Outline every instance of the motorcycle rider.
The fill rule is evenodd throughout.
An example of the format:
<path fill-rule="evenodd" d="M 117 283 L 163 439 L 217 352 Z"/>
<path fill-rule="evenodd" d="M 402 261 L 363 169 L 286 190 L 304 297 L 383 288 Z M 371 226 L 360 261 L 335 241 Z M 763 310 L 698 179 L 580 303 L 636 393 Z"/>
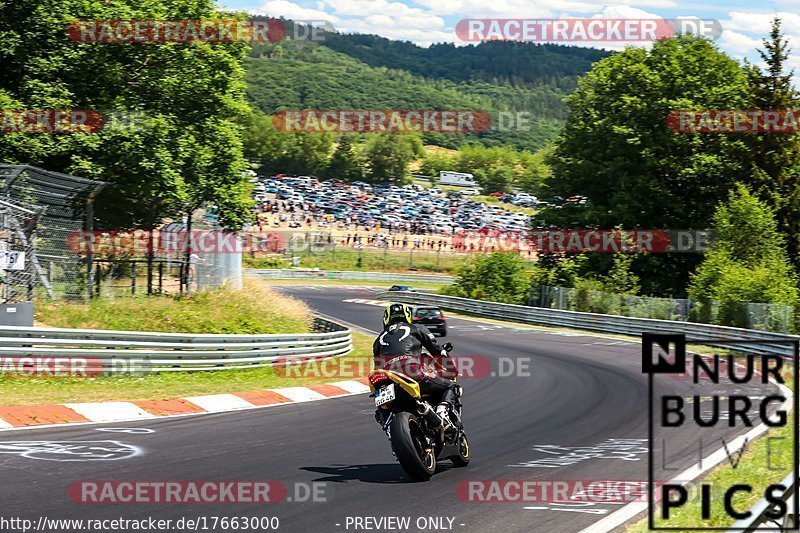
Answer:
<path fill-rule="evenodd" d="M 423 325 L 412 323 L 412 309 L 406 304 L 394 303 L 385 308 L 383 316 L 384 329 L 374 342 L 373 347 L 375 369 L 397 369 L 399 364 L 404 373 L 419 383 L 421 393 L 441 398 L 436 410 L 437 415 L 444 420 L 448 429 L 453 426 L 449 414 L 457 395 L 458 384 L 423 368 L 422 363 L 422 348 L 426 349 L 433 357 L 449 357 L 447 351 L 437 344 L 435 336 Z M 385 412 L 379 408 L 376 412 L 376 420 L 383 425 Z"/>

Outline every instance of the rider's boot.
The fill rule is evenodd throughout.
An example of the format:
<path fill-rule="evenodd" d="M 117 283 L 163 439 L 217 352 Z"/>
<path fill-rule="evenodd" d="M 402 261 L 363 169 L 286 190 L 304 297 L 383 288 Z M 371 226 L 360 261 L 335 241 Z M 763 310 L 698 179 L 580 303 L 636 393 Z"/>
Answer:
<path fill-rule="evenodd" d="M 445 432 L 449 432 L 455 429 L 450 416 L 450 406 L 447 402 L 442 402 L 437 406 L 436 411 L 437 415 L 444 421 L 444 428 Z"/>

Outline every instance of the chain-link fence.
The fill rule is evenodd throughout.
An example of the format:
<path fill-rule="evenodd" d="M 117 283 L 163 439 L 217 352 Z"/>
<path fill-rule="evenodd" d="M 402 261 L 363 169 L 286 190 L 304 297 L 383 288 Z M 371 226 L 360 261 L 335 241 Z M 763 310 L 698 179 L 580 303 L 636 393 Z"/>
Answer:
<path fill-rule="evenodd" d="M 235 288 L 242 288 L 242 255 L 245 251 L 244 236 L 234 232 L 226 231 L 206 218 L 193 221 L 193 224 L 188 224 L 188 219 L 184 218 L 183 222 L 173 222 L 162 227 L 158 236 L 159 241 L 155 248 L 158 252 L 156 258 L 169 264 L 181 261 L 183 268 L 179 280 L 184 290 L 191 291 L 217 288 L 228 283 Z"/>
<path fill-rule="evenodd" d="M 580 288 L 573 288 L 539 285 L 533 284 L 530 291 L 529 305 L 555 309 L 654 319 L 690 321 L 704 323 L 726 325 L 751 329 L 787 333 L 795 331 L 795 316 L 793 307 L 779 304 L 736 302 L 722 302 L 710 300 L 700 302 L 688 299 L 648 297 L 614 293 Z"/>
<path fill-rule="evenodd" d="M 454 273 L 468 261 L 471 255 L 454 253 L 447 240 L 441 237 L 419 236 L 388 238 L 380 238 L 375 234 L 334 234 L 328 231 L 278 229 L 265 232 L 251 231 L 249 241 L 259 238 L 268 240 L 263 247 L 248 254 L 249 258 L 248 265 L 260 268 L 285 268 L 293 266 L 326 270 L 353 270 L 393 272 L 411 270 L 446 273 Z"/>
<path fill-rule="evenodd" d="M 82 299 L 98 296 L 115 296 L 143 294 L 174 294 L 219 287 L 225 282 L 242 287 L 242 247 L 224 248 L 239 237 L 198 216 L 169 224 L 151 232 L 93 231 L 93 204 L 105 183 L 48 171 L 27 165 L 3 165 L 0 170 L 0 299 L 6 302 L 32 301 L 35 295 L 52 299 Z M 5 268 L 8 257 L 25 257 L 15 270 Z"/>
<path fill-rule="evenodd" d="M 184 262 L 179 259 L 169 260 L 155 259 L 109 259 L 105 258 L 95 260 L 93 277 L 94 287 L 92 292 L 94 296 L 103 298 L 142 295 L 177 295 L 183 290 L 182 277 Z"/>
<path fill-rule="evenodd" d="M 52 299 L 64 298 L 73 299 L 85 297 L 90 286 L 91 258 L 83 257 L 70 252 L 68 248 L 71 236 L 84 229 L 91 229 L 92 217 L 92 202 L 105 183 L 52 172 L 26 165 L 0 165 L 0 198 L 16 208 L 9 211 L 17 214 L 8 218 L 11 231 L 17 241 L 13 245 L 24 248 L 29 252 L 25 259 L 31 264 L 24 282 L 29 283 L 30 290 Z M 14 275 L 15 286 L 20 287 L 19 275 Z M 21 289 L 9 289 L 16 295 Z"/>
<path fill-rule="evenodd" d="M 44 209 L 27 208 L 0 199 L 0 303 L 15 303 L 32 302 L 37 279 L 37 269 L 39 265 L 35 255 L 34 246 L 34 239 L 37 222 Z"/>
<path fill-rule="evenodd" d="M 152 231 L 141 230 L 126 232 L 96 232 L 86 237 L 95 253 L 94 268 L 94 296 L 105 297 L 144 294 L 179 294 L 221 287 L 224 283 L 240 289 L 242 285 L 242 255 L 246 248 L 243 242 L 243 235 L 225 230 L 207 221 L 197 220 L 190 226 L 185 219 L 181 222 L 172 222 Z M 84 242 L 84 248 L 90 247 Z"/>

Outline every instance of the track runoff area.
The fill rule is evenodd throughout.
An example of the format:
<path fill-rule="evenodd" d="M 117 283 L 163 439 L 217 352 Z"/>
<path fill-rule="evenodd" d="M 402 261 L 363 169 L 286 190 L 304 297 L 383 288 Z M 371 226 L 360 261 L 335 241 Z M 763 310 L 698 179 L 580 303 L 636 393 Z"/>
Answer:
<path fill-rule="evenodd" d="M 652 527 L 667 528 L 683 513 L 717 508 L 726 499 L 727 488 L 706 489 L 696 477 L 716 464 L 735 462 L 766 424 L 793 420 L 786 414 L 795 400 L 776 376 L 776 360 L 729 361 L 723 356 L 696 359 L 677 338 L 654 338 L 645 342 L 448 317 L 448 340 L 456 346 L 451 355 L 462 361 L 463 421 L 470 438 L 472 461 L 467 468 L 456 468 L 443 460 L 430 482 L 412 483 L 392 455 L 388 440 L 373 419 L 374 401 L 367 394 L 256 409 L 181 417 L 0 432 L 0 529 L 4 531 L 288 531 L 292 532 L 381 531 L 566 531 L 622 531 L 628 522 L 650 516 Z M 280 290 L 307 301 L 315 310 L 365 332 L 378 332 L 382 323 L 375 289 L 281 286 Z M 325 366 L 332 381 L 350 379 L 356 365 Z M 746 491 L 735 486 L 730 507 L 737 513 L 749 509 L 736 498 Z M 788 473 L 794 465 L 774 463 Z M 782 364 L 791 365 L 792 347 Z M 691 505 L 702 498 L 710 505 Z"/>

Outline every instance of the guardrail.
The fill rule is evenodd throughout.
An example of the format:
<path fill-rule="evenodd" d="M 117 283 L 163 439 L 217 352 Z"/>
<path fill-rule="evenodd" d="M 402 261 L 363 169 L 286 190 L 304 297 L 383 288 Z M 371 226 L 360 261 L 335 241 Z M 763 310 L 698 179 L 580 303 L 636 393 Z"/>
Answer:
<path fill-rule="evenodd" d="M 414 304 L 437 305 L 446 310 L 465 313 L 481 317 L 525 323 L 534 325 L 584 330 L 607 333 L 638 336 L 643 332 L 663 331 L 667 329 L 675 333 L 683 333 L 702 344 L 722 346 L 713 342 L 715 339 L 721 341 L 748 341 L 748 352 L 760 354 L 775 354 L 787 357 L 792 357 L 792 349 L 787 345 L 769 344 L 774 342 L 797 340 L 798 336 L 708 324 L 609 315 L 507 304 L 418 292 L 384 292 L 377 294 L 378 298 Z"/>
<path fill-rule="evenodd" d="M 450 284 L 454 282 L 455 277 L 443 275 L 375 272 L 310 270 L 300 269 L 245 269 L 245 275 L 261 279 L 325 279 L 334 280 L 367 281 L 406 282 L 410 283 L 419 282 Z"/>
<path fill-rule="evenodd" d="M 29 358 L 29 365 L 40 365 L 43 358 L 61 358 L 86 359 L 89 373 L 123 373 L 202 370 L 248 369 L 269 365 L 284 357 L 298 360 L 331 358 L 345 355 L 352 350 L 352 332 L 347 327 L 316 316 L 313 327 L 314 333 L 294 334 L 246 335 L 192 334 L 26 327 L 0 326 L 0 358 L 14 360 L 22 365 Z"/>
<path fill-rule="evenodd" d="M 786 502 L 788 511 L 782 520 L 778 522 L 773 521 L 766 516 L 768 512 L 772 511 L 775 505 L 770 503 L 763 499 L 756 503 L 750 510 L 752 514 L 749 518 L 735 522 L 728 531 L 747 532 L 757 531 L 760 525 L 765 524 L 771 521 L 777 525 L 769 528 L 773 530 L 777 528 L 784 530 L 796 529 L 797 519 L 797 509 L 793 509 L 792 501 L 791 499 L 797 489 L 796 479 L 793 472 L 784 478 L 780 484 L 787 488 L 786 492 L 779 496 L 780 500 Z"/>
<path fill-rule="evenodd" d="M 532 307 L 452 297 L 428 293 L 396 292 L 378 293 L 377 298 L 419 305 L 436 305 L 446 310 L 482 317 L 545 326 L 638 336 L 643 332 L 666 331 L 685 334 L 696 344 L 731 348 L 731 345 L 718 344 L 722 341 L 747 341 L 747 352 L 759 354 L 773 354 L 792 358 L 793 348 L 789 345 L 769 344 L 782 341 L 797 340 L 797 336 L 722 326 L 687 322 L 627 317 Z M 774 507 L 765 500 L 761 500 L 751 510 L 751 517 L 733 525 L 729 531 L 754 531 L 769 521 L 765 514 Z M 791 474 L 782 482 L 788 489 L 783 498 L 787 501 L 797 488 L 795 477 Z M 786 519 L 793 524 L 798 510 L 792 508 Z"/>

